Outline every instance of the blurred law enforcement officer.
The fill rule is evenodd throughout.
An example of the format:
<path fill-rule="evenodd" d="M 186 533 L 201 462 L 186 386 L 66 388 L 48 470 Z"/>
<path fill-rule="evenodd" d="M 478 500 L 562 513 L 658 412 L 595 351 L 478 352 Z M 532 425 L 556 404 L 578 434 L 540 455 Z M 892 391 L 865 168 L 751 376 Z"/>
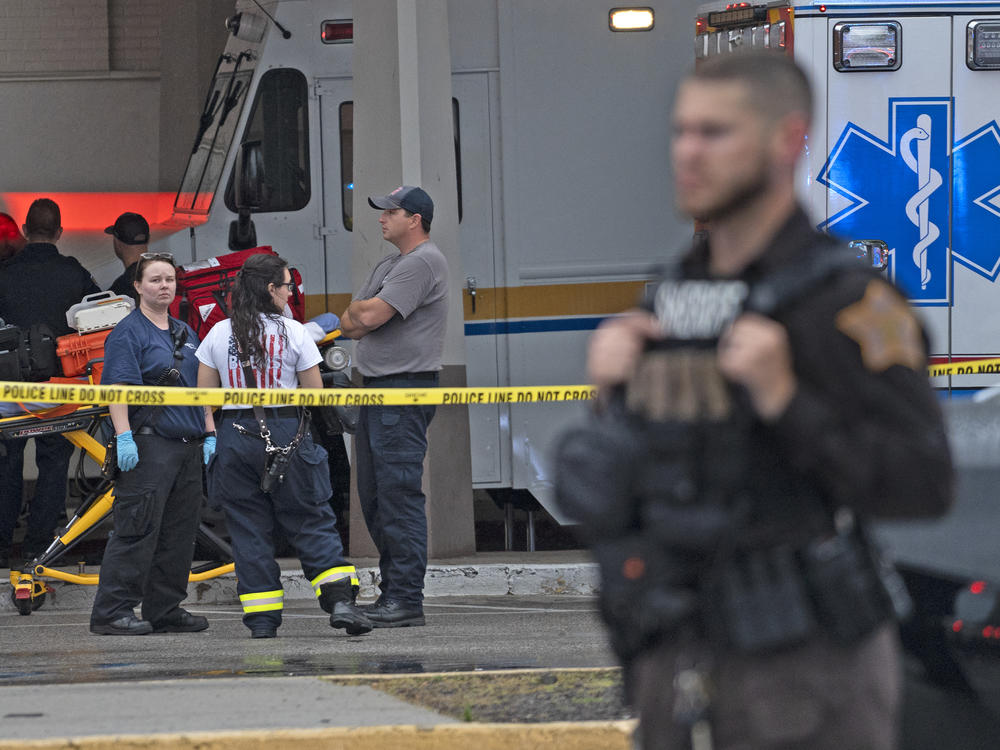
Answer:
<path fill-rule="evenodd" d="M 112 284 L 108 289 L 116 294 L 130 296 L 138 307 L 139 300 L 134 285 L 136 266 L 142 254 L 146 252 L 149 239 L 149 225 L 145 218 L 138 213 L 126 212 L 118 217 L 113 225 L 107 227 L 104 233 L 112 235 L 115 255 L 123 263 L 124 271 Z"/>
<path fill-rule="evenodd" d="M 23 228 L 27 243 L 0 267 L 0 316 L 6 323 L 26 328 L 36 324 L 46 324 L 56 337 L 72 333 L 66 319 L 66 311 L 85 296 L 100 291 L 92 276 L 75 258 L 60 254 L 55 244 L 62 235 L 61 213 L 58 205 L 48 197 L 34 200 L 29 208 Z M 23 544 L 23 556 L 29 561 L 45 549 L 54 537 L 56 527 L 65 510 L 68 466 L 74 447 L 60 435 L 35 437 L 36 464 L 38 469 L 35 493 L 29 505 L 28 529 Z M 0 457 L 0 558 L 7 556 L 22 503 L 23 454 L 26 441 L 22 440 L 2 441 L 7 454 Z"/>
<path fill-rule="evenodd" d="M 903 296 L 870 269 L 835 264 L 838 245 L 816 231 L 795 198 L 794 173 L 810 121 L 811 91 L 804 73 L 786 56 L 758 53 L 707 59 L 680 86 L 673 111 L 672 162 L 680 211 L 708 224 L 707 234 L 668 272 L 641 309 L 604 322 L 591 338 L 588 371 L 609 410 L 617 402 L 628 416 L 620 443 L 633 442 L 637 463 L 626 454 L 628 496 L 589 537 L 603 556 L 604 613 L 619 654 L 627 657 L 627 687 L 641 717 L 639 735 L 642 748 L 893 748 L 901 672 L 892 600 L 863 531 L 865 518 L 940 515 L 952 500 L 952 470 L 942 419 L 927 378 L 927 348 L 924 333 Z"/>

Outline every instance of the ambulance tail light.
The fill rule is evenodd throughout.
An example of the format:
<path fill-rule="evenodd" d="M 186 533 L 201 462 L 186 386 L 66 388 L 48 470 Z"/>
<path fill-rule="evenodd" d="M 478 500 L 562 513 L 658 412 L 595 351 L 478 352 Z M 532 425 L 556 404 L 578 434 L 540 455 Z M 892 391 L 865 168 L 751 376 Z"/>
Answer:
<path fill-rule="evenodd" d="M 353 22 L 350 20 L 327 20 L 322 23 L 321 28 L 321 39 L 324 44 L 341 44 L 353 42 Z"/>

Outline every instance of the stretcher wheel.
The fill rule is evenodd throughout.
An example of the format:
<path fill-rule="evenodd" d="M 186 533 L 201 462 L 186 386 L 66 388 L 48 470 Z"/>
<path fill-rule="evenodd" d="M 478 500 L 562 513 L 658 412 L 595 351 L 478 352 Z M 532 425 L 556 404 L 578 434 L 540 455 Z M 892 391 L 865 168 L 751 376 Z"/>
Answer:
<path fill-rule="evenodd" d="M 44 589 L 44 584 L 34 583 L 34 591 L 36 592 L 32 597 L 18 598 L 16 595 L 16 589 L 11 588 L 10 597 L 20 615 L 25 616 L 29 615 L 34 611 L 42 607 L 46 599 L 46 592 Z M 39 587 L 43 590 L 38 591 Z"/>

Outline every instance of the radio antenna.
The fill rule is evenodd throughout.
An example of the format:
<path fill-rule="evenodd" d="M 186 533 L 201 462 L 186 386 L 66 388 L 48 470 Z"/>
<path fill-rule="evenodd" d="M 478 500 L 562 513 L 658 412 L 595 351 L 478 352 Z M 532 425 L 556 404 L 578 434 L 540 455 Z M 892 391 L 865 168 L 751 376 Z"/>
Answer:
<path fill-rule="evenodd" d="M 291 36 L 291 32 L 286 29 L 272 16 L 263 8 L 258 0 L 252 0 L 257 6 L 270 20 L 279 30 L 281 32 L 284 39 L 289 39 Z"/>

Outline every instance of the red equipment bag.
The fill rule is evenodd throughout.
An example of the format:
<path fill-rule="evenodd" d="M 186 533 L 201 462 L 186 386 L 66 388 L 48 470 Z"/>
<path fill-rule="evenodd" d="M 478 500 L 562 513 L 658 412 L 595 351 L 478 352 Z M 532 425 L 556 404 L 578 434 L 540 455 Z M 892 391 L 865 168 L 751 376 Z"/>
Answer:
<path fill-rule="evenodd" d="M 231 294 L 238 271 L 246 259 L 252 255 L 264 253 L 277 255 L 270 246 L 261 246 L 254 248 L 233 252 L 177 267 L 177 294 L 170 306 L 170 315 L 187 323 L 194 329 L 200 340 L 204 338 L 216 323 L 229 317 Z M 295 268 L 289 268 L 295 288 L 288 302 L 294 318 L 304 323 L 305 302 L 301 287 L 302 281 L 300 273 Z"/>

